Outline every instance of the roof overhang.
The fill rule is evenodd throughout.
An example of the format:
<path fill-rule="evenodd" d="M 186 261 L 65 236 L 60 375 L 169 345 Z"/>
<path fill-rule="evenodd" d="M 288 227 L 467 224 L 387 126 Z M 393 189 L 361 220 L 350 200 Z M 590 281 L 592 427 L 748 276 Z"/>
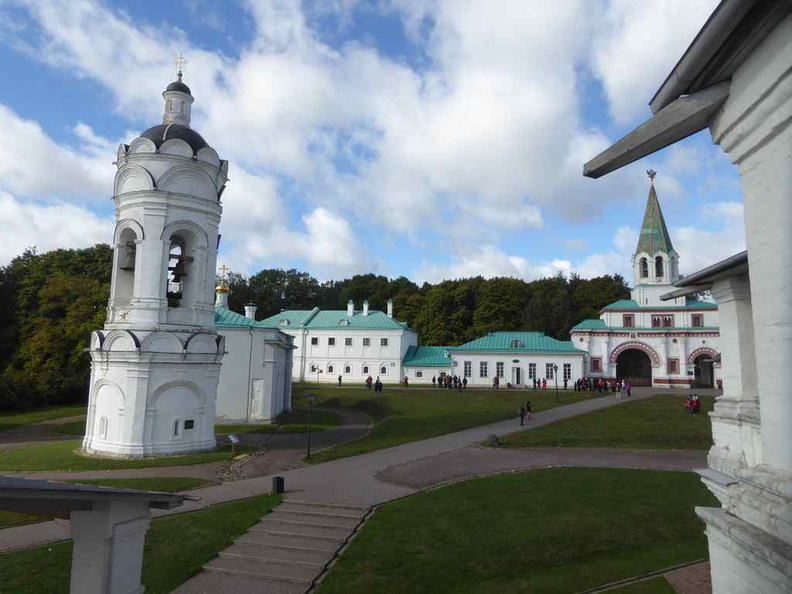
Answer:
<path fill-rule="evenodd" d="M 707 127 L 711 118 L 728 97 L 730 80 L 736 70 L 759 44 L 792 10 L 791 0 L 722 0 L 650 102 L 651 111 L 655 115 L 584 166 L 584 176 L 598 178 L 674 143 Z"/>
<path fill-rule="evenodd" d="M 661 300 L 665 301 L 702 292 L 710 289 L 714 282 L 728 277 L 745 274 L 749 271 L 748 254 L 746 250 L 683 278 L 673 284 L 679 289 L 660 296 Z"/>

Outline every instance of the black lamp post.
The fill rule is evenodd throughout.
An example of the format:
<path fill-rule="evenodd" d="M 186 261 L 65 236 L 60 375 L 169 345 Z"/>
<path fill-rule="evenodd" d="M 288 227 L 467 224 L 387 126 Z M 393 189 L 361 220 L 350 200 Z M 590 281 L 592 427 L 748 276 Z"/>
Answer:
<path fill-rule="evenodd" d="M 555 386 L 556 398 L 556 402 L 558 405 L 559 401 L 558 382 L 557 372 L 558 370 L 558 365 L 554 363 L 553 367 L 554 373 Z"/>
<path fill-rule="evenodd" d="M 306 460 L 310 460 L 311 454 L 311 444 L 312 422 L 312 416 L 313 406 L 315 398 L 315 394 L 311 394 L 308 396 L 309 406 L 308 424 L 307 439 L 307 446 Z"/>

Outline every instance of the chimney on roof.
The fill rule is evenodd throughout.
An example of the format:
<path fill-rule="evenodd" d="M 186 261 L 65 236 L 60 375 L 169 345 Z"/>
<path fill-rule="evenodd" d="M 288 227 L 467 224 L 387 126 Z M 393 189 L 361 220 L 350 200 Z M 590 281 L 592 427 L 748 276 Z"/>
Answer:
<path fill-rule="evenodd" d="M 244 306 L 245 313 L 245 317 L 255 321 L 255 316 L 257 309 L 257 305 L 253 303 L 249 303 Z"/>
<path fill-rule="evenodd" d="M 350 299 L 347 304 L 347 316 L 349 317 L 353 316 L 354 310 L 354 302 Z"/>
<path fill-rule="evenodd" d="M 368 300 L 364 300 L 363 303 L 363 316 L 368 316 L 369 309 L 369 305 Z"/>
<path fill-rule="evenodd" d="M 392 299 L 388 299 L 387 304 L 387 313 L 388 317 L 392 318 L 393 316 L 393 301 Z"/>

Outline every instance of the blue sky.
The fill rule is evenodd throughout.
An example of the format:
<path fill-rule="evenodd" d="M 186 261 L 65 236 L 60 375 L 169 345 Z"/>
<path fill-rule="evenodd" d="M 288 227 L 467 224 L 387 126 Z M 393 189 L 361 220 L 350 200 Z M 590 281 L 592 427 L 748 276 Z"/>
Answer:
<path fill-rule="evenodd" d="M 270 267 L 297 267 L 325 280 L 367 271 L 430 281 L 481 274 L 536 278 L 562 271 L 591 276 L 616 272 L 627 274 L 648 189 L 645 169 L 658 169 L 657 189 L 684 273 L 692 271 L 744 248 L 742 209 L 737 171 L 704 132 L 596 182 L 581 177 L 582 164 L 649 116 L 647 102 L 713 9 L 715 0 L 671 0 L 646 3 L 623 0 L 566 0 L 562 2 L 416 0 L 212 1 L 0 0 L 0 155 L 0 221 L 6 240 L 0 248 L 0 265 L 27 248 L 80 247 L 112 239 L 112 189 L 115 148 L 161 120 L 163 89 L 174 76 L 173 59 L 182 51 L 189 60 L 185 77 L 195 96 L 193 125 L 230 163 L 231 182 L 224 196 L 221 260 L 243 274 Z"/>

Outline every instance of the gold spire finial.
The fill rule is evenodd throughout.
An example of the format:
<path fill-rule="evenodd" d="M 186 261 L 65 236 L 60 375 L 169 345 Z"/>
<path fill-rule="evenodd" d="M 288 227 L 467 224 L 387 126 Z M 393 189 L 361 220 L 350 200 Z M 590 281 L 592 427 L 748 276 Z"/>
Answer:
<path fill-rule="evenodd" d="M 183 71 L 186 69 L 187 61 L 184 57 L 181 51 L 178 57 L 174 62 L 175 67 L 176 65 L 177 71 L 177 75 L 180 82 L 183 75 Z"/>
<path fill-rule="evenodd" d="M 657 173 L 657 171 L 652 169 L 648 169 L 646 172 L 653 185 L 653 183 Z"/>
<path fill-rule="evenodd" d="M 221 274 L 221 278 L 220 282 L 216 288 L 216 293 L 229 293 L 230 289 L 227 283 L 226 276 L 229 269 L 225 264 L 220 267 Z"/>

